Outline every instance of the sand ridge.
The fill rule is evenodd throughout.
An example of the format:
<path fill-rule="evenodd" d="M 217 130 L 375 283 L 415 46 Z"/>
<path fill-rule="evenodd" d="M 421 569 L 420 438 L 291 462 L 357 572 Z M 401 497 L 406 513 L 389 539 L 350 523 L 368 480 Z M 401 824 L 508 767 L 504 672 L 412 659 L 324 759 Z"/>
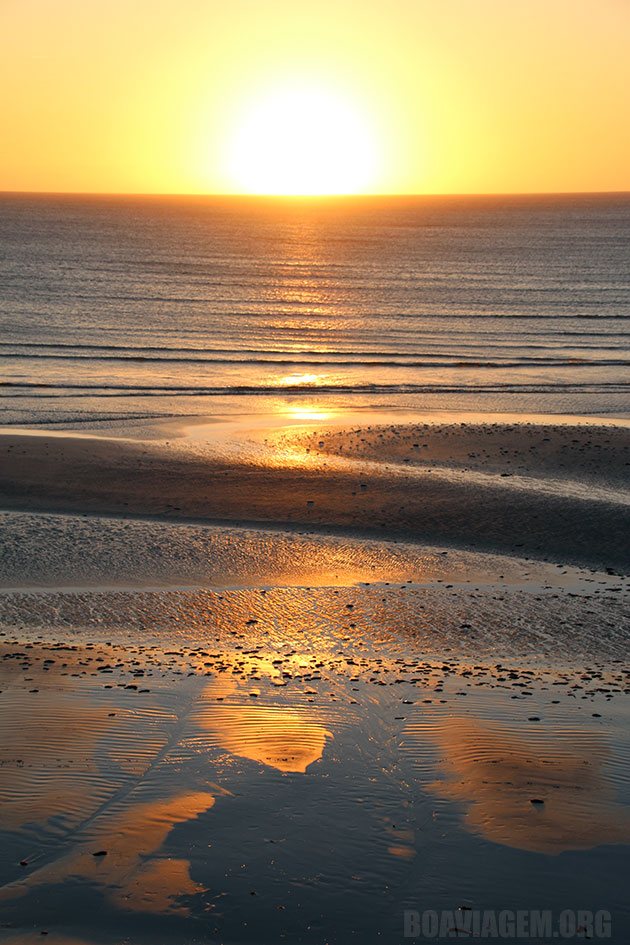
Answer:
<path fill-rule="evenodd" d="M 227 455 L 210 443 L 182 440 L 167 443 L 83 438 L 3 435 L 0 439 L 0 503 L 4 509 L 81 512 L 215 522 L 299 527 L 403 538 L 419 542 L 534 557 L 629 572 L 627 533 L 630 529 L 630 506 L 625 502 L 630 433 L 626 428 L 519 425 L 457 426 L 449 423 L 420 430 L 408 427 L 345 432 L 307 429 L 300 434 L 280 432 L 254 445 L 242 443 L 239 455 Z M 436 458 L 416 460 L 426 444 Z M 597 476 L 606 484 L 598 495 L 593 482 Z M 569 485 L 579 478 L 582 492 Z M 335 453 L 345 454 L 338 464 Z"/>

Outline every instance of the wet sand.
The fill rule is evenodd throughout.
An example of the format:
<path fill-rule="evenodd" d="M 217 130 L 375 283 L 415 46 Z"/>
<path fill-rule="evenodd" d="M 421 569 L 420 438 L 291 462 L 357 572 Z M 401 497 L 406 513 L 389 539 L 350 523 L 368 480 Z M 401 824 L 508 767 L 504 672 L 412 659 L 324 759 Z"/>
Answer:
<path fill-rule="evenodd" d="M 184 436 L 168 441 L 6 434 L 0 436 L 0 506 L 5 509 L 78 512 L 216 522 L 228 522 L 345 531 L 531 557 L 628 572 L 630 565 L 627 537 L 630 527 L 630 501 L 626 487 L 630 460 L 630 428 L 525 424 L 455 424 L 380 426 L 374 424 L 350 431 L 318 429 L 314 424 L 293 430 L 247 433 L 235 444 Z"/>
<path fill-rule="evenodd" d="M 377 424 L 350 429 L 307 427 L 249 432 L 244 442 L 189 434 L 170 441 L 12 435 L 2 437 L 0 611 L 0 877 L 0 941 L 75 943 L 403 942 L 403 910 L 540 909 L 610 910 L 614 942 L 626 942 L 630 931 L 626 889 L 630 852 L 627 494 L 628 429 L 601 426 Z"/>
<path fill-rule="evenodd" d="M 163 645 L 95 642 L 5 641 L 0 651 L 3 854 L 1 900 L 4 926 L 20 941 L 45 931 L 88 942 L 301 941 L 401 941 L 403 909 L 514 908 L 608 908 L 623 942 L 628 926 L 625 874 L 629 865 L 628 717 L 630 678 L 620 661 L 585 661 L 561 668 L 546 661 L 464 659 L 450 648 L 438 659 L 424 658 L 414 642 L 389 633 L 378 640 L 334 619 L 312 640 L 293 642 L 314 624 L 309 614 L 284 645 L 268 634 L 265 620 L 236 618 L 217 635 L 208 627 L 202 646 L 164 635 Z"/>

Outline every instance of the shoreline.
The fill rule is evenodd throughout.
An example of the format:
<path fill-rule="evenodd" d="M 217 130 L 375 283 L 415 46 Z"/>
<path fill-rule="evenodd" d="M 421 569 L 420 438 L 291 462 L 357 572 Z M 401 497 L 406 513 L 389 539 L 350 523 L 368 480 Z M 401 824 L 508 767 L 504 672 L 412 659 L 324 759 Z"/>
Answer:
<path fill-rule="evenodd" d="M 449 425 L 465 424 L 488 425 L 584 426 L 630 428 L 630 411 L 607 414 L 590 414 L 517 410 L 498 410 L 449 408 L 388 404 L 377 406 L 367 403 L 338 405 L 336 397 L 330 405 L 326 398 L 314 396 L 290 401 L 272 398 L 273 409 L 252 409 L 261 405 L 244 396 L 231 402 L 229 408 L 211 413 L 187 413 L 140 417 L 115 417 L 101 418 L 87 415 L 83 420 L 50 420 L 33 423 L 0 424 L 0 436 L 40 436 L 129 440 L 164 440 L 167 433 L 177 439 L 200 439 L 204 441 L 266 430 L 270 432 L 285 428 L 318 426 L 339 427 L 351 425 L 408 425 L 412 424 Z"/>

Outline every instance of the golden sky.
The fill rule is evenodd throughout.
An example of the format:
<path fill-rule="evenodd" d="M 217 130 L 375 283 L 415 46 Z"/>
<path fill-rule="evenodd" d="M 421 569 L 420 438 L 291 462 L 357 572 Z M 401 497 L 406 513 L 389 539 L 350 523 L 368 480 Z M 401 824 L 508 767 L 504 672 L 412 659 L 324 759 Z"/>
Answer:
<path fill-rule="evenodd" d="M 290 192 L 446 193 L 630 190 L 630 0 L 79 0 L 0 0 L 0 190 L 179 193 Z"/>

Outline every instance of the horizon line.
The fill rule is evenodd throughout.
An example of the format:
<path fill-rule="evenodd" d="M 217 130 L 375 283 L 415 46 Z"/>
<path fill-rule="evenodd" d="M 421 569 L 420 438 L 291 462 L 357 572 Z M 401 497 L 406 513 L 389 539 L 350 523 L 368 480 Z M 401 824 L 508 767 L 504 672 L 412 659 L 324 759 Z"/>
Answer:
<path fill-rule="evenodd" d="M 0 197 L 9 196 L 87 197 L 122 197 L 173 198 L 224 199 L 228 198 L 247 199 L 299 200 L 370 199 L 464 197 L 547 197 L 610 196 L 630 196 L 630 188 L 621 190 L 549 191 L 512 191 L 412 192 L 372 193 L 288 194 L 221 192 L 195 192 L 191 191 L 175 192 L 123 191 L 22 190 L 0 190 Z"/>

